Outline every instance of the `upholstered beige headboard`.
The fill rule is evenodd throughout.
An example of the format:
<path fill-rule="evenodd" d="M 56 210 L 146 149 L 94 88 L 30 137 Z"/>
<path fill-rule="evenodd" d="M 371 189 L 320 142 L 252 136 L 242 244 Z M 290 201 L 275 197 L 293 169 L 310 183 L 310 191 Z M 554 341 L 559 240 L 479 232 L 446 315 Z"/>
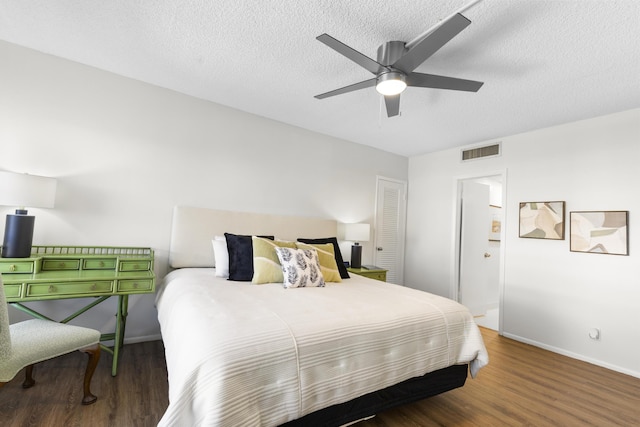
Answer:
<path fill-rule="evenodd" d="M 217 235 L 222 235 L 226 232 L 237 234 L 256 235 L 274 235 L 277 239 L 286 240 L 295 240 L 300 237 L 307 238 L 319 238 L 336 236 L 337 224 L 335 220 L 304 217 L 287 216 L 229 211 L 183 206 L 174 207 L 170 247 L 169 261 L 171 268 L 198 267 L 214 267 L 214 258 L 211 240 Z"/>

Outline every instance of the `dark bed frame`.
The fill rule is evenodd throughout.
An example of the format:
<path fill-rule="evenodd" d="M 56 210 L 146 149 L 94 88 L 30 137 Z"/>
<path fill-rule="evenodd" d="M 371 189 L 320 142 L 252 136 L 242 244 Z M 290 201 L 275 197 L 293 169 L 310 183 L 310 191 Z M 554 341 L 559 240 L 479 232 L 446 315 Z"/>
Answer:
<path fill-rule="evenodd" d="M 463 386 L 467 377 L 468 365 L 455 365 L 432 372 L 420 377 L 416 377 L 378 391 L 364 395 L 347 402 L 331 406 L 306 415 L 300 418 L 281 425 L 281 427 L 295 427 L 312 426 L 337 427 L 372 416 L 388 409 L 417 401 Z"/>

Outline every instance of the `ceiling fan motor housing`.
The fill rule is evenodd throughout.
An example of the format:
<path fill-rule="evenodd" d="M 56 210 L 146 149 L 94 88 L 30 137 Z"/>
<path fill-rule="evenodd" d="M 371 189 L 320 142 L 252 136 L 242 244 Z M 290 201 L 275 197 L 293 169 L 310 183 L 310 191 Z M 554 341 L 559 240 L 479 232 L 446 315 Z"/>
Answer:
<path fill-rule="evenodd" d="M 396 95 L 402 92 L 406 87 L 406 74 L 401 70 L 391 67 L 407 50 L 404 42 L 398 41 L 392 41 L 384 44 L 379 47 L 377 53 L 377 62 L 386 67 L 379 70 L 376 81 L 376 90 L 383 95 Z"/>
<path fill-rule="evenodd" d="M 391 41 L 383 44 L 378 48 L 377 53 L 377 62 L 382 65 L 388 66 L 394 63 L 408 50 L 405 46 L 405 42 L 397 41 Z"/>

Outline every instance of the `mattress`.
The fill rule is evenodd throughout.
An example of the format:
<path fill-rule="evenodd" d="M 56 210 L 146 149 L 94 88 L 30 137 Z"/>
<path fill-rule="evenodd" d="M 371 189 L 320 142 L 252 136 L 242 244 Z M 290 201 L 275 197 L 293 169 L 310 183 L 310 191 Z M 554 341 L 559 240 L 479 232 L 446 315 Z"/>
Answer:
<path fill-rule="evenodd" d="M 285 289 L 281 283 L 257 285 L 247 282 L 233 282 L 217 277 L 213 268 L 187 268 L 172 271 L 162 283 L 157 296 L 158 316 L 165 346 L 169 385 L 169 405 L 159 426 L 276 426 L 319 410 L 448 366 L 468 364 L 472 377 L 488 362 L 488 356 L 479 331 L 469 311 L 457 302 L 431 294 L 354 275 L 340 283 L 328 283 L 326 287 Z"/>

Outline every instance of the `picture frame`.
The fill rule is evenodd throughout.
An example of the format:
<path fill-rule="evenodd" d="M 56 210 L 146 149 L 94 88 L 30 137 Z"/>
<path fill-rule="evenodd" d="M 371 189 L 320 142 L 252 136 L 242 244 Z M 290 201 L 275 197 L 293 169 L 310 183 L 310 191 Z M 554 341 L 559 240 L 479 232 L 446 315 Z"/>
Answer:
<path fill-rule="evenodd" d="M 629 256 L 629 236 L 628 232 L 629 218 L 629 211 L 572 211 L 570 214 L 570 252 L 577 252 L 603 254 Z"/>
<path fill-rule="evenodd" d="M 542 202 L 521 202 L 519 205 L 519 238 L 526 238 L 545 239 L 554 240 L 565 240 L 565 201 L 544 201 Z"/>
<path fill-rule="evenodd" d="M 501 206 L 490 205 L 491 215 L 491 224 L 489 234 L 489 239 L 487 239 L 491 242 L 500 242 L 501 238 L 502 218 Z"/>

